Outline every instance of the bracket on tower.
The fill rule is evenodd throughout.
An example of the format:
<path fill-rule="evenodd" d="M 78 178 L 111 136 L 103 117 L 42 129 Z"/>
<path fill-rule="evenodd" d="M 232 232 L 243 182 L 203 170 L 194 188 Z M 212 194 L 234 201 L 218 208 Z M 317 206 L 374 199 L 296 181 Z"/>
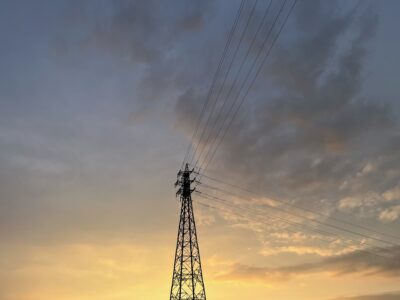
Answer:
<path fill-rule="evenodd" d="M 184 198 L 190 196 L 190 194 L 196 189 L 191 189 L 191 187 L 190 187 L 193 182 L 197 182 L 196 177 L 192 179 L 191 180 L 190 176 L 194 171 L 194 167 L 191 171 L 189 168 L 187 163 L 184 170 L 179 170 L 177 174 L 178 178 L 174 184 L 175 188 L 179 186 L 179 188 L 176 193 L 176 196 L 181 196 L 181 198 Z"/>

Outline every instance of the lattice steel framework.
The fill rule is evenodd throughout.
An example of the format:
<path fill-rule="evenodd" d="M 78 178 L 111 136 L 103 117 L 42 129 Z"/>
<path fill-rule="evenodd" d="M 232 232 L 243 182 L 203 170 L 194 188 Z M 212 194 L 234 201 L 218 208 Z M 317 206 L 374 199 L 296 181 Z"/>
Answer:
<path fill-rule="evenodd" d="M 170 296 L 170 300 L 205 300 L 206 298 L 204 283 L 202 272 L 199 247 L 198 243 L 191 195 L 194 190 L 191 189 L 191 184 L 196 180 L 191 178 L 191 174 L 194 170 L 189 170 L 187 163 L 185 169 L 178 172 L 178 179 L 174 186 L 180 186 L 176 194 L 180 196 L 181 204 L 181 209 L 175 257 L 171 291 Z"/>

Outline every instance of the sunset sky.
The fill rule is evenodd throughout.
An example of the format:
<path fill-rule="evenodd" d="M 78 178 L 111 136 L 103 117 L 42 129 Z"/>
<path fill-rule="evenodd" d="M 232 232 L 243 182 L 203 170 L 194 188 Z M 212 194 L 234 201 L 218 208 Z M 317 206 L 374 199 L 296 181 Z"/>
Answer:
<path fill-rule="evenodd" d="M 241 1 L 133 0 L 2 0 L 0 8 L 0 300 L 160 300 L 169 298 L 180 206 L 173 184 L 191 138 L 237 11 Z M 299 0 L 248 96 L 223 140 L 198 189 L 208 198 L 193 193 L 193 198 L 207 297 L 211 300 L 396 300 L 400 299 L 400 237 L 400 210 L 400 17 L 400 0 L 369 1 L 329 1 Z M 243 19 L 237 28 L 243 28 L 254 7 L 247 30 L 255 32 L 269 1 L 247 0 L 243 9 Z M 338 234 L 332 238 L 288 225 L 282 219 Z M 362 238 L 320 224 L 327 222 L 365 234 Z M 255 192 L 249 193 L 209 178 L 217 178 Z M 272 0 L 270 20 L 278 10 L 282 1 Z M 284 206 L 283 202 L 320 213 L 315 214 Z M 250 34 L 243 39 L 243 49 L 252 42 Z M 206 149 L 207 142 L 193 139 Z M 298 216 L 302 213 L 319 224 Z M 373 229 L 374 233 L 351 224 Z"/>

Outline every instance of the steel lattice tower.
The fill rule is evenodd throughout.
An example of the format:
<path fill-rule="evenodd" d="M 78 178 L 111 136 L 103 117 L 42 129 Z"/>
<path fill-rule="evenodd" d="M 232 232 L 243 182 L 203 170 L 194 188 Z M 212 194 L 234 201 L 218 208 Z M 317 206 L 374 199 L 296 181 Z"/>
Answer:
<path fill-rule="evenodd" d="M 186 164 L 185 169 L 178 172 L 178 179 L 174 186 L 179 186 L 176 196 L 180 195 L 181 204 L 181 208 L 176 249 L 172 282 L 170 300 L 205 300 L 206 296 L 202 272 L 199 248 L 197 237 L 191 194 L 195 190 L 190 188 L 195 179 L 193 179 L 190 176 L 193 171 L 188 169 L 188 164 Z"/>

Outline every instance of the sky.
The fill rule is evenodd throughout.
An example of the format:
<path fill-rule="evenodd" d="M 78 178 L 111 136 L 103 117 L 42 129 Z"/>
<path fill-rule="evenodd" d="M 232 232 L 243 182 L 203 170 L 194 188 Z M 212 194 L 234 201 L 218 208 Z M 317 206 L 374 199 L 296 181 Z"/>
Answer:
<path fill-rule="evenodd" d="M 218 118 L 205 134 L 210 140 L 192 136 L 241 1 L 184 1 L 70 0 L 40 1 L 4 0 L 0 5 L 0 300 L 95 300 L 164 299 L 169 296 L 180 206 L 173 185 L 189 144 L 208 153 L 218 135 Z M 208 299 L 335 300 L 400 300 L 400 249 L 398 235 L 400 228 L 400 88 L 398 81 L 400 42 L 398 35 L 400 2 L 393 0 L 371 1 L 331 1 L 299 0 L 242 105 L 207 168 L 193 200 L 207 295 Z M 247 0 L 231 43 L 240 41 L 240 30 L 247 29 L 223 91 L 228 104 L 240 90 L 234 75 L 249 48 L 249 59 L 256 59 L 268 30 L 263 27 L 256 39 L 252 39 L 270 1 Z M 266 21 L 271 23 L 282 2 L 273 0 Z M 239 190 L 212 179 L 217 178 L 244 188 Z M 249 70 L 252 64 L 245 61 L 243 70 Z M 235 57 L 232 46 L 226 57 Z M 224 88 L 222 77 L 215 86 Z M 201 167 L 204 158 L 196 152 Z M 352 230 L 362 232 L 363 236 L 351 234 Z M 292 1 L 286 0 L 285 13 Z M 338 230 L 332 226 L 341 226 L 348 231 Z M 222 65 L 222 70 L 228 70 L 228 62 Z"/>

